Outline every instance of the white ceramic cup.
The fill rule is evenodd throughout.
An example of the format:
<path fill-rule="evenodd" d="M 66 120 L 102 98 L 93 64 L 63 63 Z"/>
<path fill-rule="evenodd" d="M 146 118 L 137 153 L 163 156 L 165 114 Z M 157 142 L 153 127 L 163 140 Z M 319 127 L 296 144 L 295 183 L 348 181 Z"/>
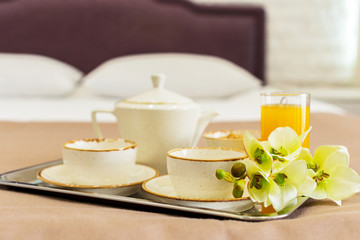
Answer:
<path fill-rule="evenodd" d="M 205 147 L 201 148 L 182 148 L 170 150 L 167 155 L 167 167 L 171 182 L 178 197 L 190 199 L 228 199 L 233 198 L 232 194 L 233 184 L 216 178 L 216 170 L 220 168 L 226 171 L 230 172 L 232 167 L 235 163 L 247 158 L 245 152 L 237 150 L 221 148 L 212 148 Z"/>
<path fill-rule="evenodd" d="M 207 147 L 215 147 L 230 148 L 245 151 L 244 145 L 243 142 L 243 135 L 245 131 L 249 131 L 254 137 L 260 139 L 260 131 L 256 130 L 246 130 L 239 129 L 235 130 L 223 130 L 204 132 L 203 136 L 205 139 L 205 143 Z"/>
<path fill-rule="evenodd" d="M 104 175 L 108 176 L 122 174 L 129 172 L 135 166 L 136 160 L 137 146 L 135 142 L 122 139 L 116 139 L 105 138 L 101 139 L 86 139 L 76 140 L 64 143 L 63 148 L 63 161 L 64 165 L 70 168 L 78 170 L 81 172 L 86 172 L 89 174 L 93 174 L 97 176 Z"/>

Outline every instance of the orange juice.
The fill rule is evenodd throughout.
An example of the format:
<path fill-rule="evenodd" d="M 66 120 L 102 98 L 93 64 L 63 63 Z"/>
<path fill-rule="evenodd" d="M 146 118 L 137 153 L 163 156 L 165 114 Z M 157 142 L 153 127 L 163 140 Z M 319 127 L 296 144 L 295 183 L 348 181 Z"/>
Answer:
<path fill-rule="evenodd" d="M 298 135 L 299 135 L 308 130 L 310 126 L 310 106 L 302 106 L 290 104 L 271 104 L 261 106 L 261 138 L 263 141 L 267 141 L 269 136 L 272 131 L 278 127 L 290 127 L 296 131 Z M 309 134 L 303 143 L 303 147 L 309 148 Z"/>

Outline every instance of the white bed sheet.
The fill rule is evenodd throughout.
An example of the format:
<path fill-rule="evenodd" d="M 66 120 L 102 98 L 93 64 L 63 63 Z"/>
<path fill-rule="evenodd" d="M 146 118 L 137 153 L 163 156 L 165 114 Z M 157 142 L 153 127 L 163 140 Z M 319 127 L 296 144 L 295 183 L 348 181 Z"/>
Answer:
<path fill-rule="evenodd" d="M 92 94 L 83 89 L 79 89 L 70 96 L 62 98 L 0 98 L 0 121 L 9 121 L 26 122 L 30 121 L 43 122 L 91 122 L 91 110 L 113 110 L 115 104 L 119 99 L 99 97 Z M 269 91 L 276 91 L 277 89 L 270 87 L 264 87 L 252 90 L 224 99 L 197 99 L 196 102 L 200 104 L 204 110 L 212 109 L 220 114 L 212 121 L 218 122 L 229 121 L 248 121 L 260 119 L 260 92 Z M 334 105 L 319 101 L 315 99 L 311 99 L 311 112 L 325 112 L 339 114 L 346 114 L 345 110 Z M 110 114 L 98 114 L 98 120 L 102 122 L 115 122 L 115 117 Z"/>

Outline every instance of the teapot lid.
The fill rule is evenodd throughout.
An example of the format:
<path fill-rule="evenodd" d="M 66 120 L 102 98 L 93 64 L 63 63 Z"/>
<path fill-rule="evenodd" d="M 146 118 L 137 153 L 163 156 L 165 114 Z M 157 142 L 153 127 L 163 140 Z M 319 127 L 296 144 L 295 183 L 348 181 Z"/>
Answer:
<path fill-rule="evenodd" d="M 166 79 L 165 75 L 161 74 L 156 74 L 151 76 L 151 79 L 153 84 L 153 88 L 149 90 L 132 97 L 129 98 L 123 101 L 124 102 L 128 103 L 147 104 L 177 104 L 192 103 L 193 101 L 192 99 L 185 97 L 181 95 L 168 90 L 164 88 L 165 79 Z"/>

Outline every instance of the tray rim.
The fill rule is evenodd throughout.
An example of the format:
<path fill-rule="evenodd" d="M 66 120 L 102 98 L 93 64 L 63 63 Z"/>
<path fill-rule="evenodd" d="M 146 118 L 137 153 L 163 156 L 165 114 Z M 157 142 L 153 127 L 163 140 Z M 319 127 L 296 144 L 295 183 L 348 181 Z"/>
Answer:
<path fill-rule="evenodd" d="M 185 206 L 175 205 L 158 202 L 143 198 L 129 196 L 125 196 L 101 193 L 80 191 L 73 189 L 68 189 L 51 186 L 46 186 L 38 185 L 33 183 L 16 181 L 10 181 L 6 180 L 6 176 L 11 174 L 38 169 L 39 172 L 43 168 L 58 164 L 62 162 L 62 158 L 57 160 L 50 161 L 29 166 L 2 173 L 0 175 L 0 185 L 21 188 L 37 190 L 48 192 L 61 193 L 61 194 L 85 197 L 96 199 L 100 199 L 133 204 L 141 206 L 153 207 L 163 209 L 167 209 L 200 214 L 224 218 L 247 221 L 261 221 L 276 220 L 288 217 L 306 201 L 309 197 L 299 197 L 296 205 L 288 207 L 281 211 L 281 214 L 258 215 L 244 214 L 248 211 L 238 213 L 227 211 L 209 209 Z M 34 179 L 38 180 L 35 173 Z"/>

